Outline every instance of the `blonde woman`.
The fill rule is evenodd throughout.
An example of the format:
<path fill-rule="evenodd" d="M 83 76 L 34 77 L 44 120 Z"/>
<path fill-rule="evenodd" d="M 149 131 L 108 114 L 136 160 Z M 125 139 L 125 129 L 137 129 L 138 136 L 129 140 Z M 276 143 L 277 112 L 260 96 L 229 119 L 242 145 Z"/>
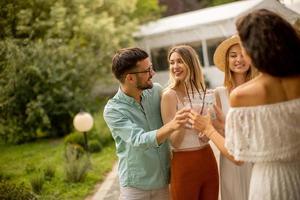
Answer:
<path fill-rule="evenodd" d="M 217 103 L 216 112 L 220 121 L 219 126 L 215 124 L 215 128 L 217 128 L 219 133 L 224 134 L 224 115 L 225 117 L 230 107 L 229 102 L 229 95 L 233 89 L 246 82 L 253 78 L 256 70 L 250 66 L 250 64 L 245 62 L 242 54 L 238 36 L 235 35 L 223 41 L 217 48 L 214 55 L 214 63 L 219 69 L 225 73 L 224 82 L 224 86 L 216 88 L 215 92 L 216 96 Z M 248 197 L 250 180 L 252 167 L 252 163 L 245 163 L 241 166 L 237 166 L 221 154 L 220 157 L 220 175 L 221 197 L 222 200 L 247 200 Z"/>
<path fill-rule="evenodd" d="M 170 139 L 173 155 L 171 163 L 171 195 L 173 200 L 196 200 L 200 199 L 211 200 L 218 200 L 218 173 L 217 164 L 212 150 L 206 137 L 199 137 L 198 132 L 188 128 L 184 128 L 180 131 L 171 135 Z M 186 103 L 184 99 L 189 99 L 194 105 L 201 101 L 201 91 L 206 89 L 205 88 L 204 80 L 199 60 L 196 51 L 191 47 L 186 45 L 174 46 L 170 51 L 168 55 L 170 79 L 170 84 L 164 92 L 162 96 L 161 105 L 161 112 L 164 125 L 174 118 L 176 111 L 184 107 Z"/>

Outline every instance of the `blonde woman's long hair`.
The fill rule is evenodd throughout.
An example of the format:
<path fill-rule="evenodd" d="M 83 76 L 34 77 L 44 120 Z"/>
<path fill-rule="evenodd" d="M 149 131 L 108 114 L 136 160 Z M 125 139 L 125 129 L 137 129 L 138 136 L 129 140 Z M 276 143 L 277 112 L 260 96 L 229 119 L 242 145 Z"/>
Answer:
<path fill-rule="evenodd" d="M 198 92 L 203 90 L 202 86 L 203 87 L 205 88 L 204 76 L 203 75 L 199 58 L 196 52 L 191 46 L 187 45 L 180 45 L 173 47 L 169 50 L 168 57 L 168 61 L 170 60 L 170 56 L 175 52 L 179 54 L 182 58 L 183 62 L 187 68 L 187 75 L 184 81 L 184 82 L 186 89 L 187 94 L 191 92 L 193 94 L 198 91 Z M 180 82 L 175 80 L 174 76 L 170 68 L 169 70 L 169 83 L 166 89 L 176 87 Z"/>
<path fill-rule="evenodd" d="M 224 86 L 230 91 L 236 86 L 232 77 L 233 76 L 232 73 L 234 73 L 230 70 L 229 65 L 229 52 L 232 47 L 236 45 L 241 45 L 239 44 L 233 44 L 233 45 L 229 47 L 226 53 L 226 57 L 225 72 L 224 70 L 225 75 L 224 82 Z M 245 83 L 246 82 L 254 78 L 258 73 L 258 72 L 251 64 L 248 71 L 247 70 L 246 79 Z"/>

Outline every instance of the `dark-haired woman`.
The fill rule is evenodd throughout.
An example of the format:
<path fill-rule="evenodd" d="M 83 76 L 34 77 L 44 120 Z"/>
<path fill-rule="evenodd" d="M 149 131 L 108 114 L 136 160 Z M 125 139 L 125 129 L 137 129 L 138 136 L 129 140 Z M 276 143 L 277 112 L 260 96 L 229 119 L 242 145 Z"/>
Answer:
<path fill-rule="evenodd" d="M 267 200 L 284 200 L 288 199 L 293 200 L 300 199 L 300 85 L 300 38 L 296 31 L 286 20 L 274 13 L 264 9 L 260 9 L 246 15 L 238 20 L 236 24 L 241 43 L 244 56 L 260 73 L 257 77 L 238 87 L 230 94 L 230 102 L 232 107 L 229 111 L 226 120 L 226 124 L 225 131 L 226 135 L 225 142 L 223 137 L 213 128 L 209 116 L 203 117 L 192 111 L 190 117 L 194 128 L 203 133 L 213 141 L 227 158 L 238 164 L 242 162 L 254 162 L 250 184 L 249 199 L 254 200 L 260 199 Z"/>

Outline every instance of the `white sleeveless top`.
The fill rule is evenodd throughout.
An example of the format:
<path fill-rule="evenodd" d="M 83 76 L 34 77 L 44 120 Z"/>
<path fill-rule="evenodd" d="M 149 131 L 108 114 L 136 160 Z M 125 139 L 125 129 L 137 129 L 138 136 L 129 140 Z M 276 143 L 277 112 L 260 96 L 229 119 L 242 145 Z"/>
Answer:
<path fill-rule="evenodd" d="M 184 136 L 182 140 L 182 141 L 178 147 L 174 147 L 171 145 L 172 150 L 177 151 L 186 151 L 199 149 L 207 145 L 209 140 L 206 136 L 200 137 L 199 138 L 198 132 L 197 132 L 194 130 L 189 128 L 185 128 L 184 131 Z M 174 90 L 171 91 L 175 92 L 177 100 L 177 110 L 179 110 L 183 108 L 184 106 L 183 104 L 178 97 L 176 91 Z"/>
<path fill-rule="evenodd" d="M 252 172 L 249 196 L 249 200 L 260 199 L 269 200 L 292 199 L 300 199 L 300 109 L 300 98 L 292 100 L 273 104 L 247 107 L 242 107 L 230 108 L 226 118 L 225 132 L 226 130 L 225 146 L 232 155 L 238 160 L 246 161 L 255 163 Z"/>

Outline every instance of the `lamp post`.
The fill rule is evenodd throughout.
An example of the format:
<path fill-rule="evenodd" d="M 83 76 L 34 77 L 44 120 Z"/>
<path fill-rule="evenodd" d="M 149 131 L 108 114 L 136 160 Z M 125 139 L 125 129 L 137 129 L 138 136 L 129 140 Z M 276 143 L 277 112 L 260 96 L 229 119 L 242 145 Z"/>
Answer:
<path fill-rule="evenodd" d="M 76 130 L 83 133 L 84 137 L 85 148 L 87 152 L 88 152 L 87 132 L 92 128 L 94 120 L 93 121 L 93 117 L 89 113 L 85 112 L 80 112 L 74 117 L 73 122 L 73 124 Z"/>

